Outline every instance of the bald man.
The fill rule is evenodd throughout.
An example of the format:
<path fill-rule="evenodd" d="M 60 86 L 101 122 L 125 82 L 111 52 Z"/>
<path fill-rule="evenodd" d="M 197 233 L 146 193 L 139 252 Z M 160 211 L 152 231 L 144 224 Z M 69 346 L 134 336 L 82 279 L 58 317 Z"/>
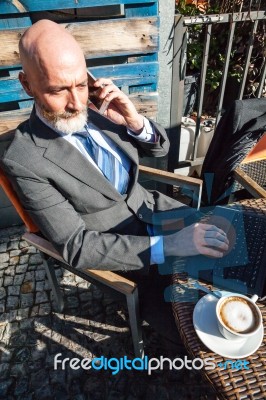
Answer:
<path fill-rule="evenodd" d="M 28 29 L 21 38 L 19 48 L 23 70 L 19 75 L 20 82 L 28 95 L 34 98 L 35 104 L 29 120 L 19 125 L 14 140 L 3 158 L 2 163 L 23 205 L 42 232 L 54 245 L 67 263 L 79 269 L 89 268 L 93 269 L 146 272 L 154 264 L 164 264 L 168 256 L 189 256 L 199 254 L 221 257 L 228 246 L 226 234 L 214 226 L 203 224 L 194 224 L 176 232 L 165 232 L 163 220 L 178 219 L 190 213 L 189 208 L 155 191 L 147 191 L 138 184 L 138 169 L 139 155 L 157 157 L 166 155 L 169 147 L 168 138 L 163 128 L 139 114 L 129 98 L 108 79 L 101 78 L 96 81 L 95 87 L 101 88 L 100 97 L 110 103 L 103 116 L 87 107 L 88 101 L 87 69 L 83 53 L 74 38 L 60 26 L 51 21 L 41 20 Z M 107 158 L 109 163 L 107 168 L 103 164 Z"/>

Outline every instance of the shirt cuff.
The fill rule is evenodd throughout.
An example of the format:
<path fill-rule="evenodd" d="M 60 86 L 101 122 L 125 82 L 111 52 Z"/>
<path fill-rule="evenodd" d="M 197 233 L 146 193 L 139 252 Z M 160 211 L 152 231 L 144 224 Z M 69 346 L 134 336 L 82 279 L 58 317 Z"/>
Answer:
<path fill-rule="evenodd" d="M 150 263 L 151 265 L 156 264 L 161 264 L 165 262 L 164 252 L 163 243 L 163 236 L 151 236 L 150 239 L 151 252 Z"/>
<path fill-rule="evenodd" d="M 144 125 L 143 129 L 140 134 L 136 135 L 136 134 L 128 129 L 127 128 L 127 133 L 134 138 L 139 141 L 146 142 L 157 143 L 158 141 L 158 136 L 156 133 L 154 128 L 150 122 L 145 116 L 144 119 Z"/>

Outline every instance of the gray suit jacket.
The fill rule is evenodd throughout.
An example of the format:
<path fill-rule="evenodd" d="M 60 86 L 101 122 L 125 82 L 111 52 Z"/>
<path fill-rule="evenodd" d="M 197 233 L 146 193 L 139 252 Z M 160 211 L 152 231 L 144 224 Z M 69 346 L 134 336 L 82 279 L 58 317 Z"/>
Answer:
<path fill-rule="evenodd" d="M 138 155 L 162 156 L 168 153 L 169 144 L 165 130 L 152 121 L 160 139 L 158 144 L 139 142 L 127 134 L 125 127 L 117 125 L 93 111 L 89 110 L 89 119 L 102 130 L 125 152 L 132 162 L 131 180 L 127 194 L 121 195 L 103 176 L 77 149 L 40 121 L 33 109 L 30 119 L 19 126 L 12 142 L 2 160 L 2 165 L 9 177 L 24 206 L 42 232 L 54 245 L 68 263 L 80 269 L 87 268 L 114 270 L 127 270 L 140 269 L 150 264 L 150 240 L 147 234 L 147 223 L 153 224 L 153 214 L 182 205 L 157 192 L 149 192 L 138 184 Z"/>

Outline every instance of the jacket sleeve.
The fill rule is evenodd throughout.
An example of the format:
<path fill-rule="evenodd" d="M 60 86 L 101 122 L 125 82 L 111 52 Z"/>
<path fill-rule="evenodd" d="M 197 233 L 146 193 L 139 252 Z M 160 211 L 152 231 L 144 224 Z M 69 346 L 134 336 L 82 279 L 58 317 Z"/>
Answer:
<path fill-rule="evenodd" d="M 169 148 L 169 140 L 166 132 L 165 129 L 155 122 L 149 119 L 149 121 L 155 130 L 155 131 L 158 136 L 158 140 L 156 143 L 139 141 L 136 138 L 135 142 L 137 142 L 138 149 L 139 151 L 139 155 L 142 157 L 146 156 L 151 157 L 162 157 L 168 154 Z"/>
<path fill-rule="evenodd" d="M 68 200 L 58 191 L 56 187 L 47 180 L 38 176 L 23 166 L 20 165 L 13 160 L 5 159 L 2 165 L 18 195 L 24 208 L 30 215 L 44 236 L 51 241 L 67 263 L 79 269 L 95 269 L 119 271 L 120 270 L 137 270 L 149 268 L 150 260 L 150 240 L 149 236 L 121 235 L 113 233 L 104 233 L 87 230 L 81 215 L 78 214 Z"/>

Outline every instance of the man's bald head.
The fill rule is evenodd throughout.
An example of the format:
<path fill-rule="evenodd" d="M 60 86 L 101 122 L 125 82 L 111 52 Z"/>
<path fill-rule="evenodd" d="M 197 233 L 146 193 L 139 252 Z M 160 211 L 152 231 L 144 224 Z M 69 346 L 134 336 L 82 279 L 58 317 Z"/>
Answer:
<path fill-rule="evenodd" d="M 19 45 L 20 54 L 23 71 L 19 73 L 19 78 L 22 85 L 28 95 L 34 98 L 37 112 L 56 129 L 64 133 L 71 133 L 82 129 L 87 119 L 87 105 L 88 99 L 87 72 L 85 59 L 82 51 L 75 39 L 61 26 L 49 20 L 41 20 L 26 30 L 21 39 Z"/>
<path fill-rule="evenodd" d="M 19 45 L 20 56 L 23 69 L 26 74 L 39 72 L 43 75 L 48 73 L 51 68 L 61 68 L 64 62 L 70 63 L 75 60 L 85 63 L 83 52 L 80 47 L 71 34 L 68 33 L 63 27 L 58 24 L 48 20 L 40 20 L 25 31 L 25 32 L 21 38 Z"/>

